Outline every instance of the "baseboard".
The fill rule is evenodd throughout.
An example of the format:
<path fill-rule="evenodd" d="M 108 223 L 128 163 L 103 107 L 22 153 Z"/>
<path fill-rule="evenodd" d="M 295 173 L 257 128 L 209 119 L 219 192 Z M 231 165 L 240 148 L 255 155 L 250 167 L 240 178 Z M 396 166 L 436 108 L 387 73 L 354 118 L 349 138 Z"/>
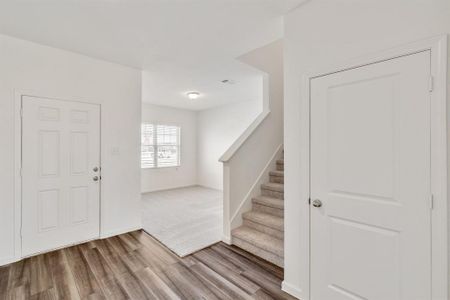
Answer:
<path fill-rule="evenodd" d="M 30 257 L 41 255 L 55 251 L 71 247 L 82 244 L 99 239 L 98 235 L 97 237 L 90 238 L 83 240 L 78 241 L 74 243 L 69 243 L 62 246 L 50 248 L 45 250 L 26 255 L 23 255 L 19 257 L 9 258 L 11 259 L 0 260 L 0 266 L 5 265 L 3 264 L 8 264 L 20 261 Z"/>
<path fill-rule="evenodd" d="M 140 230 L 142 229 L 142 225 L 138 225 L 140 226 L 136 226 L 125 228 L 119 229 L 103 233 L 100 235 L 100 239 L 103 239 L 118 235 L 123 234 L 134 231 Z"/>
<path fill-rule="evenodd" d="M 14 257 L 8 257 L 6 258 L 1 258 L 0 261 L 0 267 L 6 265 L 16 262 L 21 260 L 22 258 L 18 257 L 20 258 Z"/>
<path fill-rule="evenodd" d="M 304 298 L 301 298 L 303 293 L 302 294 L 302 290 L 289 283 L 288 283 L 285 281 L 283 281 L 282 284 L 282 290 L 287 293 L 299 299 L 304 300 L 308 300 Z"/>
<path fill-rule="evenodd" d="M 202 187 L 208 189 L 215 190 L 219 192 L 222 192 L 223 194 L 223 189 L 222 189 L 215 187 L 208 186 L 206 185 L 198 184 L 195 186 Z"/>
<path fill-rule="evenodd" d="M 19 261 L 28 257 L 37 255 L 53 251 L 70 247 L 75 245 L 82 244 L 86 242 L 98 239 L 103 239 L 114 236 L 134 231 L 142 229 L 142 226 L 133 226 L 135 227 L 130 227 L 128 228 L 111 231 L 101 235 L 101 236 L 86 240 L 80 241 L 76 243 L 70 244 L 63 246 L 47 250 L 41 253 L 32 254 L 32 255 L 18 257 L 14 257 L 0 258 L 0 266 L 2 266 L 10 264 Z"/>
<path fill-rule="evenodd" d="M 193 187 L 200 186 L 196 184 L 190 184 L 188 185 L 184 185 L 172 187 L 168 187 L 164 188 L 149 190 L 145 191 L 141 191 L 141 195 L 143 195 L 147 193 L 160 192 L 164 191 L 168 191 L 180 189 Z"/>
<path fill-rule="evenodd" d="M 222 236 L 222 242 L 226 243 L 224 244 L 232 245 L 232 242 L 231 237 L 227 236 Z"/>

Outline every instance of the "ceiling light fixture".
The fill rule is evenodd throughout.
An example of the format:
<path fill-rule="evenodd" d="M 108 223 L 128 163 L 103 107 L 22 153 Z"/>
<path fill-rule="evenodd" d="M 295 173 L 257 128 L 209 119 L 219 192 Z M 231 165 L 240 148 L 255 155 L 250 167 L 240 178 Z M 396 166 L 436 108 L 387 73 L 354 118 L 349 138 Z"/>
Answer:
<path fill-rule="evenodd" d="M 220 81 L 225 84 L 230 84 L 231 85 L 235 84 L 235 81 L 230 79 L 225 79 Z"/>
<path fill-rule="evenodd" d="M 198 92 L 190 92 L 186 93 L 186 94 L 190 100 L 194 100 L 198 98 L 200 95 L 200 93 Z"/>

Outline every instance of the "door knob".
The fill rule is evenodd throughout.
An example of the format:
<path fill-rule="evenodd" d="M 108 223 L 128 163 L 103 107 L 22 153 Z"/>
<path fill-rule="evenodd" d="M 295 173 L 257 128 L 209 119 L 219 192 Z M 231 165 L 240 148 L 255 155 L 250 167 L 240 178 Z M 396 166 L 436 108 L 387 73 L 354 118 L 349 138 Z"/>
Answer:
<path fill-rule="evenodd" d="M 99 180 L 99 176 L 94 176 L 93 179 L 93 181 L 98 181 Z"/>
<path fill-rule="evenodd" d="M 98 167 L 94 167 L 93 170 L 94 172 L 98 172 L 99 170 L 99 168 Z"/>
<path fill-rule="evenodd" d="M 322 206 L 322 204 L 321 200 L 317 199 L 313 201 L 312 204 L 313 206 L 318 208 Z"/>

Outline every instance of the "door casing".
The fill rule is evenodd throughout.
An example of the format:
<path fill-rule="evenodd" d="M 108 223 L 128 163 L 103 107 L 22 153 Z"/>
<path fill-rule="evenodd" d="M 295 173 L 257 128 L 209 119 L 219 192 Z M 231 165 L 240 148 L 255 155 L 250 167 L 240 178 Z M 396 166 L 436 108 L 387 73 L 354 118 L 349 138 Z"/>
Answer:
<path fill-rule="evenodd" d="M 22 220 L 22 176 L 21 172 L 22 166 L 22 98 L 26 96 L 61 101 L 81 102 L 82 103 L 98 105 L 100 109 L 100 119 L 101 121 L 102 107 L 100 103 L 92 101 L 82 101 L 75 99 L 60 98 L 56 96 L 41 96 L 45 93 L 40 93 L 33 91 L 15 90 L 15 107 L 14 130 L 15 142 L 14 144 L 15 148 L 14 152 L 15 156 L 14 161 L 15 166 L 14 185 L 14 240 L 15 238 L 14 247 L 14 256 L 8 258 L 4 261 L 0 261 L 0 265 L 14 262 L 25 258 L 22 254 L 22 238 L 21 234 Z M 99 215 L 100 213 L 99 222 L 99 237 L 102 237 L 102 210 L 101 183 L 100 181 L 99 206 L 100 204 Z M 100 167 L 102 164 L 102 159 L 101 155 L 102 151 L 102 145 L 101 141 L 102 137 L 102 127 L 100 121 Z"/>
<path fill-rule="evenodd" d="M 447 106 L 447 66 L 448 56 L 447 47 L 448 39 L 447 35 L 441 35 L 401 46 L 351 61 L 331 66 L 327 66 L 306 74 L 302 76 L 301 84 L 300 115 L 301 124 L 300 131 L 301 152 L 297 154 L 302 167 L 299 185 L 300 194 L 296 197 L 295 201 L 300 201 L 301 210 L 295 217 L 301 224 L 297 235 L 302 239 L 297 243 L 301 245 L 299 256 L 300 265 L 294 266 L 286 262 L 287 267 L 301 269 L 300 282 L 295 284 L 284 280 L 282 286 L 283 290 L 302 299 L 310 299 L 310 206 L 309 202 L 310 193 L 310 84 L 312 79 L 334 73 L 339 72 L 428 50 L 431 52 L 431 71 L 430 90 L 432 87 L 431 100 L 431 190 L 433 197 L 433 207 L 431 211 L 432 283 L 432 300 L 448 299 L 449 294 L 448 287 L 449 270 L 448 265 L 449 258 L 448 249 L 448 193 L 448 154 L 447 129 L 450 125 L 447 116 L 450 112 Z"/>

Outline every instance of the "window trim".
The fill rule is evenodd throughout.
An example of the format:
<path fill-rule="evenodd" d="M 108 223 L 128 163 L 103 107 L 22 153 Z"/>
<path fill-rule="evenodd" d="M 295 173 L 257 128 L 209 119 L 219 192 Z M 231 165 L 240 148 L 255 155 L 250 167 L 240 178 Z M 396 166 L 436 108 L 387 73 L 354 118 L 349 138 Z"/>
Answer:
<path fill-rule="evenodd" d="M 141 124 L 141 129 L 143 125 L 152 125 L 154 130 L 153 139 L 153 143 L 151 146 L 154 148 L 154 153 L 153 166 L 142 166 L 142 149 L 141 152 L 141 169 L 160 169 L 177 168 L 181 167 L 181 162 L 182 154 L 181 156 L 182 137 L 181 132 L 182 130 L 179 124 L 162 123 L 156 122 L 150 122 L 142 121 Z M 168 145 L 158 145 L 157 140 L 158 136 L 157 131 L 157 126 L 166 126 L 177 127 L 178 131 L 178 135 L 177 144 L 174 146 L 178 148 L 177 152 L 178 156 L 177 164 L 170 166 L 158 166 L 158 159 L 157 155 L 158 151 L 158 147 L 163 146 L 168 146 Z M 142 141 L 142 131 L 141 134 L 141 148 L 143 144 Z M 170 146 L 174 145 L 169 145 Z"/>

